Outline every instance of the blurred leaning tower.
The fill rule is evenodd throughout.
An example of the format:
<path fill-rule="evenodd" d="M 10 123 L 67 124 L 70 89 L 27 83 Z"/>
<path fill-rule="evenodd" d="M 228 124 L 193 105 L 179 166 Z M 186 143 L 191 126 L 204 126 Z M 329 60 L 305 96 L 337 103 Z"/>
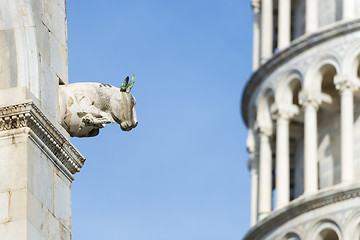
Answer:
<path fill-rule="evenodd" d="M 360 240 L 360 234 L 360 53 L 360 0 L 252 0 L 254 14 L 253 49 L 253 73 L 244 90 L 241 111 L 249 132 L 247 144 L 250 155 L 249 167 L 251 171 L 251 228 L 245 237 L 246 240 L 342 240 Z"/>

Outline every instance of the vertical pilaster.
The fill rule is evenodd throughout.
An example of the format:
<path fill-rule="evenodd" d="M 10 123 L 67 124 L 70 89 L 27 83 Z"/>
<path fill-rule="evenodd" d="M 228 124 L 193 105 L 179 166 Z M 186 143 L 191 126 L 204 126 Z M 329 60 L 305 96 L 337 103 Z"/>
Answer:
<path fill-rule="evenodd" d="M 261 3 L 261 63 L 265 62 L 272 57 L 273 53 L 273 0 L 262 0 Z"/>
<path fill-rule="evenodd" d="M 334 80 L 337 89 L 340 90 L 341 100 L 341 182 L 353 182 L 354 178 L 354 142 L 353 136 L 354 114 L 354 108 L 353 93 L 357 88 L 356 83 L 345 76 L 337 75 Z"/>
<path fill-rule="evenodd" d="M 262 129 L 260 129 L 260 149 L 259 172 L 259 196 L 258 194 L 259 204 L 258 210 L 259 212 L 258 219 L 261 220 L 270 214 L 271 210 L 272 202 L 272 154 L 270 142 L 270 136 L 269 132 Z"/>
<path fill-rule="evenodd" d="M 300 104 L 303 105 L 305 114 L 304 133 L 304 194 L 308 194 L 315 193 L 318 189 L 318 174 L 317 151 L 318 144 L 317 141 L 317 111 L 321 101 L 320 93 L 306 92 L 300 92 Z"/>
<path fill-rule="evenodd" d="M 260 24 L 261 20 L 260 7 L 260 0 L 252 0 L 253 16 L 253 71 L 254 71 L 259 68 L 260 62 Z"/>
<path fill-rule="evenodd" d="M 318 28 L 318 0 L 306 0 L 306 19 L 305 23 L 306 27 L 305 31 L 306 33 L 310 33 L 316 31 Z"/>
<path fill-rule="evenodd" d="M 279 10 L 278 19 L 278 49 L 281 50 L 289 46 L 291 39 L 291 0 L 279 0 L 279 4 L 278 6 Z"/>

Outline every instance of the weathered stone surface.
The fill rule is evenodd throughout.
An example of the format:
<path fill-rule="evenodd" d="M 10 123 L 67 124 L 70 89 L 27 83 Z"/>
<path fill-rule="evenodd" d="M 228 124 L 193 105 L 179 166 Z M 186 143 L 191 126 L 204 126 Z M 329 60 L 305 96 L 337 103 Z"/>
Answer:
<path fill-rule="evenodd" d="M 19 135 L 15 135 L 1 136 L 0 132 L 0 176 L 2 177 L 0 183 L 0 192 L 8 191 L 13 190 L 24 189 L 27 185 L 27 170 L 26 172 L 27 165 L 26 161 L 23 157 L 27 150 L 26 137 Z"/>
<path fill-rule="evenodd" d="M 58 83 L 67 84 L 68 80 L 66 5 L 65 0 L 2 0 L 0 4 L 0 176 L 0 240 L 71 240 L 71 183 L 74 178 L 73 174 L 79 171 L 85 160 L 69 141 L 69 135 L 59 123 L 58 104 Z"/>
<path fill-rule="evenodd" d="M 122 130 L 128 131 L 137 126 L 138 125 L 135 108 L 136 100 L 130 93 L 122 91 L 118 88 L 106 84 L 96 83 L 76 83 L 74 84 L 60 86 L 59 97 L 61 124 L 69 133 L 72 137 L 92 137 L 98 135 L 99 129 L 105 127 L 106 124 L 111 123 L 116 123 L 120 124 Z"/>
<path fill-rule="evenodd" d="M 9 204 L 10 192 L 6 192 L 0 192 L 0 223 L 3 223 L 9 221 Z"/>
<path fill-rule="evenodd" d="M 72 173 L 79 171 L 84 161 L 82 157 L 60 132 L 51 123 L 31 101 L 20 104 L 0 107 L 0 232 L 1 239 L 24 239 L 52 239 L 71 240 L 71 183 L 73 179 Z"/>
<path fill-rule="evenodd" d="M 27 220 L 20 220 L 22 221 L 8 222 L 0 224 L 0 235 L 2 238 L 2 240 L 6 240 L 29 239 L 28 237 L 27 239 Z"/>
<path fill-rule="evenodd" d="M 54 172 L 54 214 L 59 220 L 62 225 L 69 230 L 71 229 L 71 190 L 67 184 L 63 181 L 58 174 Z"/>

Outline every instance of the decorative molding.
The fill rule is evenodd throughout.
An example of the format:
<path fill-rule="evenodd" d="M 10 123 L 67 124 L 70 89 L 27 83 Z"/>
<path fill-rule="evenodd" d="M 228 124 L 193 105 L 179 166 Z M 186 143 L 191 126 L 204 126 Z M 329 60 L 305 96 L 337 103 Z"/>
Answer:
<path fill-rule="evenodd" d="M 22 103 L 3 107 L 0 107 L 0 132 L 3 131 L 28 127 L 41 141 L 71 174 L 79 172 L 85 161 L 85 159 L 78 151 L 48 119 L 32 101 Z"/>
<path fill-rule="evenodd" d="M 261 239 L 269 233 L 280 227 L 280 226 L 304 213 L 311 211 L 333 204 L 351 199 L 360 197 L 360 186 L 356 185 L 349 189 L 345 189 L 342 187 L 336 188 L 338 189 L 332 191 L 328 191 L 308 197 L 305 196 L 300 199 L 296 200 L 288 206 L 272 213 L 267 217 L 261 221 L 260 221 L 248 232 L 244 238 L 244 240 Z"/>

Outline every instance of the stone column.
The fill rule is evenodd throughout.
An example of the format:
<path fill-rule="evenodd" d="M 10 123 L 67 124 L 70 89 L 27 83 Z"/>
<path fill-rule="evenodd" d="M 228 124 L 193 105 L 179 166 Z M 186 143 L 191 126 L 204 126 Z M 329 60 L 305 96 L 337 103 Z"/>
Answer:
<path fill-rule="evenodd" d="M 356 83 L 345 76 L 341 75 L 336 75 L 334 81 L 337 89 L 340 90 L 341 98 L 341 182 L 353 182 L 354 178 L 354 166 L 355 168 L 354 159 L 354 150 L 353 143 L 354 139 L 353 135 L 354 115 L 354 108 L 353 93 L 357 88 Z"/>
<path fill-rule="evenodd" d="M 306 27 L 305 31 L 306 33 L 310 33 L 316 31 L 318 28 L 318 0 L 306 0 L 306 19 L 305 23 Z"/>
<path fill-rule="evenodd" d="M 260 23 L 261 19 L 260 8 L 260 0 L 252 0 L 252 5 L 254 17 L 253 15 L 253 71 L 254 71 L 259 68 L 260 62 Z"/>
<path fill-rule="evenodd" d="M 345 20 L 349 20 L 354 18 L 355 16 L 355 1 L 353 0 L 344 0 L 342 1 L 343 5 L 343 19 Z"/>
<path fill-rule="evenodd" d="M 258 211 L 258 160 L 256 154 L 256 143 L 253 131 L 252 129 L 249 129 L 249 132 L 247 142 L 247 148 L 250 156 L 248 166 L 250 170 L 251 174 L 251 217 L 250 222 L 251 220 L 251 226 L 253 226 L 257 223 Z"/>
<path fill-rule="evenodd" d="M 258 215 L 258 187 L 259 183 L 258 181 L 259 177 L 258 172 L 258 162 L 255 151 L 249 152 L 250 154 L 249 165 L 251 173 L 251 222 L 251 226 L 253 226 L 257 223 Z"/>
<path fill-rule="evenodd" d="M 317 111 L 321 102 L 321 97 L 320 93 L 306 92 L 302 91 L 299 95 L 300 104 L 304 107 L 305 116 L 304 131 L 304 194 L 310 194 L 316 192 L 318 189 L 318 174 L 317 151 L 318 144 L 317 141 Z"/>
<path fill-rule="evenodd" d="M 290 200 L 290 158 L 289 147 L 290 147 L 289 140 L 289 122 L 291 117 L 298 113 L 298 110 L 296 106 L 280 104 L 276 104 L 272 110 L 273 118 L 277 119 L 276 120 L 276 178 L 276 209 L 286 206 Z"/>
<path fill-rule="evenodd" d="M 289 46 L 291 39 L 291 0 L 279 0 L 279 6 L 278 4 L 279 9 L 278 18 L 278 50 L 282 50 L 288 46 Z"/>
<path fill-rule="evenodd" d="M 270 214 L 271 210 L 272 202 L 272 154 L 270 142 L 271 131 L 260 129 L 260 149 L 259 172 L 259 193 L 258 197 L 259 203 L 258 209 L 259 213 L 258 218 L 260 221 Z"/>
<path fill-rule="evenodd" d="M 265 63 L 266 61 L 272 57 L 273 53 L 273 0 L 262 0 L 261 3 L 261 63 Z"/>

